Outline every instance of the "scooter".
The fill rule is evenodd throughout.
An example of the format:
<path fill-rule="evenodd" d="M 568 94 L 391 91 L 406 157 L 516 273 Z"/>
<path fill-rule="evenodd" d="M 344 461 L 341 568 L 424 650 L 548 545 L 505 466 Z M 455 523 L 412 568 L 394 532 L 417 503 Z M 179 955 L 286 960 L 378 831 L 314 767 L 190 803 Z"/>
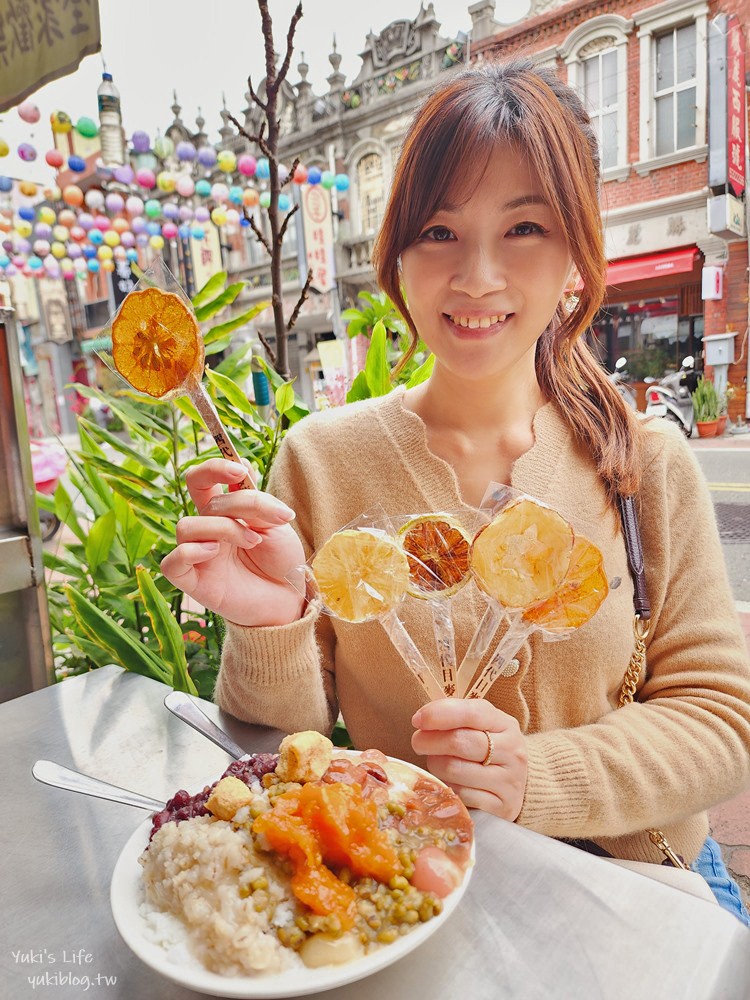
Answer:
<path fill-rule="evenodd" d="M 646 416 L 659 416 L 675 422 L 689 439 L 692 434 L 694 423 L 694 411 L 692 401 L 692 394 L 700 376 L 694 371 L 694 357 L 688 356 L 683 360 L 680 370 L 666 376 L 657 383 L 651 385 L 646 392 Z"/>
<path fill-rule="evenodd" d="M 633 409 L 637 409 L 637 403 L 635 393 L 628 383 L 630 377 L 627 371 L 627 358 L 621 357 L 615 362 L 615 371 L 608 375 L 609 380 L 615 387 L 626 403 Z"/>

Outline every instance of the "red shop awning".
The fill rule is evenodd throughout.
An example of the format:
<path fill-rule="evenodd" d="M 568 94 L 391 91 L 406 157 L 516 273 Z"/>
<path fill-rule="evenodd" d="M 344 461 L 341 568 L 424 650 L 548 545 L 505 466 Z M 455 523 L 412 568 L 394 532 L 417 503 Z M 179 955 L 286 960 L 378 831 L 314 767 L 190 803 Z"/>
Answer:
<path fill-rule="evenodd" d="M 667 275 L 688 272 L 692 271 L 694 263 L 699 252 L 696 247 L 671 252 L 648 255 L 611 262 L 608 267 L 607 280 L 607 286 L 619 286 L 624 284 Z"/>

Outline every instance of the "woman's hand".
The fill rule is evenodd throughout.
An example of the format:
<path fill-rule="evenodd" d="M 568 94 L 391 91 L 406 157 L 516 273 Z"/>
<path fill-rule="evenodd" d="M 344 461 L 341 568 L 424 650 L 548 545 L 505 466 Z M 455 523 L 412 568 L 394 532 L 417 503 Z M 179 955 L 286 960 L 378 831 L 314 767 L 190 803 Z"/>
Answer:
<path fill-rule="evenodd" d="M 244 466 L 216 457 L 193 467 L 186 473 L 186 484 L 199 515 L 181 518 L 176 527 L 177 547 L 162 560 L 161 569 L 167 579 L 201 604 L 237 624 L 253 626 L 286 624 L 300 619 L 304 608 L 304 599 L 286 578 L 306 561 L 301 541 L 289 522 L 295 517 L 294 511 L 268 493 L 253 489 L 232 490 L 249 471 Z M 223 492 L 222 484 L 230 485 L 230 492 Z"/>
<path fill-rule="evenodd" d="M 527 757 L 524 738 L 516 719 L 481 699 L 470 700 L 446 698 L 429 703 L 418 710 L 411 720 L 416 730 L 412 738 L 412 747 L 417 754 L 427 757 L 427 765 L 430 772 L 454 789 L 468 808 L 478 808 L 514 822 L 522 809 L 527 779 Z M 487 732 L 492 739 L 492 755 L 487 764 L 483 765 L 490 748 Z"/>

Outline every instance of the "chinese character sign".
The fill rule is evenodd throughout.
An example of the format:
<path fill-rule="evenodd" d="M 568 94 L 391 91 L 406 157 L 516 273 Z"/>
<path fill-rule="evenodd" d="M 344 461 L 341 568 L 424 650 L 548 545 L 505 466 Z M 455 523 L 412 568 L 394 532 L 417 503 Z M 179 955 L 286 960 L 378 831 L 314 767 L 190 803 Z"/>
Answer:
<path fill-rule="evenodd" d="M 101 44 L 98 0 L 1 0 L 0 5 L 0 111 L 6 111 L 49 82 L 73 72 L 85 56 L 100 51 Z"/>
<path fill-rule="evenodd" d="M 302 209 L 306 255 L 308 266 L 313 272 L 312 286 L 322 293 L 331 290 L 335 284 L 334 251 L 332 216 L 329 192 L 318 185 L 301 185 Z"/>
<path fill-rule="evenodd" d="M 733 15 L 728 19 L 727 32 L 727 95 L 728 99 L 727 128 L 727 177 L 731 190 L 739 199 L 745 188 L 745 132 L 746 122 L 745 99 L 745 62 L 744 41 L 741 25 L 737 16 Z"/>
<path fill-rule="evenodd" d="M 201 241 L 191 236 L 190 241 L 195 291 L 199 291 L 215 273 L 222 271 L 221 247 L 218 229 L 212 223 L 207 223 L 203 226 L 205 235 Z"/>

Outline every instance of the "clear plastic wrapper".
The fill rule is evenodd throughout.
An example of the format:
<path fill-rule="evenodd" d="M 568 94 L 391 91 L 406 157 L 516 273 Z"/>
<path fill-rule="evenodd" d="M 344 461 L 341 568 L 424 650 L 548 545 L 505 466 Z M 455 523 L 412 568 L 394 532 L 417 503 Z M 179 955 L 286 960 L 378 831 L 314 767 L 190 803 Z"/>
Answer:
<path fill-rule="evenodd" d="M 202 383 L 205 356 L 203 338 L 190 300 L 162 259 L 157 257 L 121 304 L 102 332 L 112 337 L 112 352 L 102 351 L 97 352 L 102 361 L 132 390 L 162 401 L 168 401 L 184 395 L 189 396 L 224 458 L 243 464 Z M 248 476 L 238 485 L 242 488 L 253 488 L 252 480 Z"/>

